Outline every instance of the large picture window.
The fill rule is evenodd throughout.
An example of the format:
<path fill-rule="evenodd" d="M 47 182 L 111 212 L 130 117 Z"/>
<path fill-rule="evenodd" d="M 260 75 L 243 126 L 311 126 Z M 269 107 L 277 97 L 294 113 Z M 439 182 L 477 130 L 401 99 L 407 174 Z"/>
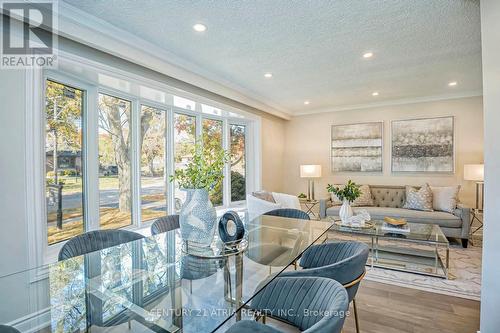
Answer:
<path fill-rule="evenodd" d="M 83 204 L 82 131 L 83 109 L 83 91 L 54 81 L 46 80 L 45 132 L 45 168 L 47 227 L 49 244 L 53 244 L 70 238 L 84 232 Z"/>
<path fill-rule="evenodd" d="M 248 177 L 254 173 L 247 163 L 248 142 L 247 137 L 252 122 L 231 109 L 225 110 L 222 104 L 210 105 L 208 100 L 189 94 L 183 97 L 157 87 L 148 87 L 133 81 L 114 80 L 109 72 L 106 80 L 101 82 L 81 81 L 72 76 L 48 71 L 45 78 L 44 140 L 44 170 L 47 242 L 50 246 L 91 230 L 126 228 L 130 229 L 147 228 L 157 218 L 179 212 L 187 196 L 177 183 L 171 183 L 170 178 L 176 170 L 185 168 L 192 159 L 197 142 L 207 153 L 225 149 L 231 156 L 223 169 L 224 181 L 210 189 L 209 194 L 213 205 L 218 209 L 240 206 L 245 199 L 247 188 L 253 190 L 255 182 L 249 187 Z"/>

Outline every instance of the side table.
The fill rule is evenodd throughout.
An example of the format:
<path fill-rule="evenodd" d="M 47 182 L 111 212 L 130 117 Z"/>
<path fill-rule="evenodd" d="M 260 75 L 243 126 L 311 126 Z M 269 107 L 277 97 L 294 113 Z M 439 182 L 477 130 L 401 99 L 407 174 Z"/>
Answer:
<path fill-rule="evenodd" d="M 472 244 L 473 246 L 474 244 L 473 237 L 475 233 L 476 233 L 483 228 L 483 211 L 478 209 L 472 209 L 471 213 L 470 232 L 470 240 Z M 478 225 L 477 224 L 474 228 L 474 223 L 476 220 Z"/>
<path fill-rule="evenodd" d="M 320 220 L 319 213 L 314 212 L 313 209 L 319 204 L 319 200 L 315 200 L 299 199 L 300 204 L 304 206 L 305 208 L 306 213 L 315 219 Z"/>

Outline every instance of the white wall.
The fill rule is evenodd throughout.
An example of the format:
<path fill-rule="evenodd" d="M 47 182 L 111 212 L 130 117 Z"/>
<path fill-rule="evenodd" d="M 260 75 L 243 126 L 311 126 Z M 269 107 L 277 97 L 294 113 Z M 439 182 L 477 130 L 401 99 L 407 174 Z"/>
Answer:
<path fill-rule="evenodd" d="M 475 204 L 475 187 L 473 182 L 463 182 L 463 165 L 469 163 L 483 163 L 483 142 L 482 97 L 477 97 L 467 98 L 364 109 L 325 113 L 295 117 L 286 125 L 285 167 L 283 175 L 284 188 L 287 193 L 296 194 L 307 191 L 307 182 L 299 177 L 299 164 L 322 164 L 323 177 L 316 182 L 316 197 L 323 197 L 327 195 L 326 190 L 327 183 L 344 183 L 349 179 L 362 184 L 389 185 L 420 185 L 424 182 L 438 186 L 443 185 L 462 184 L 460 199 L 469 206 Z M 455 174 L 410 174 L 404 173 L 392 174 L 390 169 L 391 165 L 390 155 L 391 145 L 391 120 L 433 117 L 455 116 L 455 126 L 456 170 Z M 332 174 L 330 163 L 330 151 L 331 125 L 376 121 L 384 121 L 384 160 L 383 173 L 350 173 Z"/>
<path fill-rule="evenodd" d="M 280 192 L 284 190 L 284 184 L 282 175 L 285 168 L 284 160 L 285 140 L 285 132 L 287 121 L 282 120 L 275 117 L 262 117 L 262 124 L 261 144 L 262 150 L 262 188 L 269 191 Z"/>
<path fill-rule="evenodd" d="M 482 55 L 483 69 L 484 114 L 485 132 L 485 225 L 483 235 L 483 273 L 481 302 L 481 333 L 496 333 L 500 331 L 500 318 L 499 314 L 500 304 L 500 179 L 500 0 L 481 0 Z"/>
<path fill-rule="evenodd" d="M 0 81 L 0 152 L 1 156 L 0 161 L 0 219 L 1 223 L 0 242 L 0 275 L 25 268 L 27 263 L 27 253 L 25 215 L 26 208 L 25 203 L 25 152 L 25 134 L 26 130 L 25 111 L 25 74 L 23 70 L 1 70 Z"/>

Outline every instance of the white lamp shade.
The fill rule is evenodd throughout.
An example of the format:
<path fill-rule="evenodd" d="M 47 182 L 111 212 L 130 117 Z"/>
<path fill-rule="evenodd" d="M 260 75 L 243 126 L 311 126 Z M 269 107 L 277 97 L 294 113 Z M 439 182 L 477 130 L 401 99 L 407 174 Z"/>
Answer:
<path fill-rule="evenodd" d="M 471 181 L 480 181 L 480 182 L 484 181 L 484 164 L 466 164 L 468 165 L 464 165 L 464 180 Z"/>
<path fill-rule="evenodd" d="M 300 168 L 300 177 L 303 178 L 317 178 L 321 177 L 321 165 L 301 165 Z"/>

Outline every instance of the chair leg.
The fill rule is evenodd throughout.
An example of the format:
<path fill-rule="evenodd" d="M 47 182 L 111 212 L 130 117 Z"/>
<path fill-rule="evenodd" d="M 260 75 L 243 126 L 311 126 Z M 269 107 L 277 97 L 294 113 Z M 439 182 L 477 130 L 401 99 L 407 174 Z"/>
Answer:
<path fill-rule="evenodd" d="M 132 327 L 131 326 L 131 320 L 128 320 L 128 328 L 130 331 Z"/>
<path fill-rule="evenodd" d="M 357 310 L 356 301 L 357 300 L 353 299 L 353 307 L 355 320 L 356 332 L 357 333 L 361 332 L 360 331 L 359 326 L 359 322 Z"/>
<path fill-rule="evenodd" d="M 192 280 L 189 280 L 190 286 L 190 294 L 192 294 Z"/>

